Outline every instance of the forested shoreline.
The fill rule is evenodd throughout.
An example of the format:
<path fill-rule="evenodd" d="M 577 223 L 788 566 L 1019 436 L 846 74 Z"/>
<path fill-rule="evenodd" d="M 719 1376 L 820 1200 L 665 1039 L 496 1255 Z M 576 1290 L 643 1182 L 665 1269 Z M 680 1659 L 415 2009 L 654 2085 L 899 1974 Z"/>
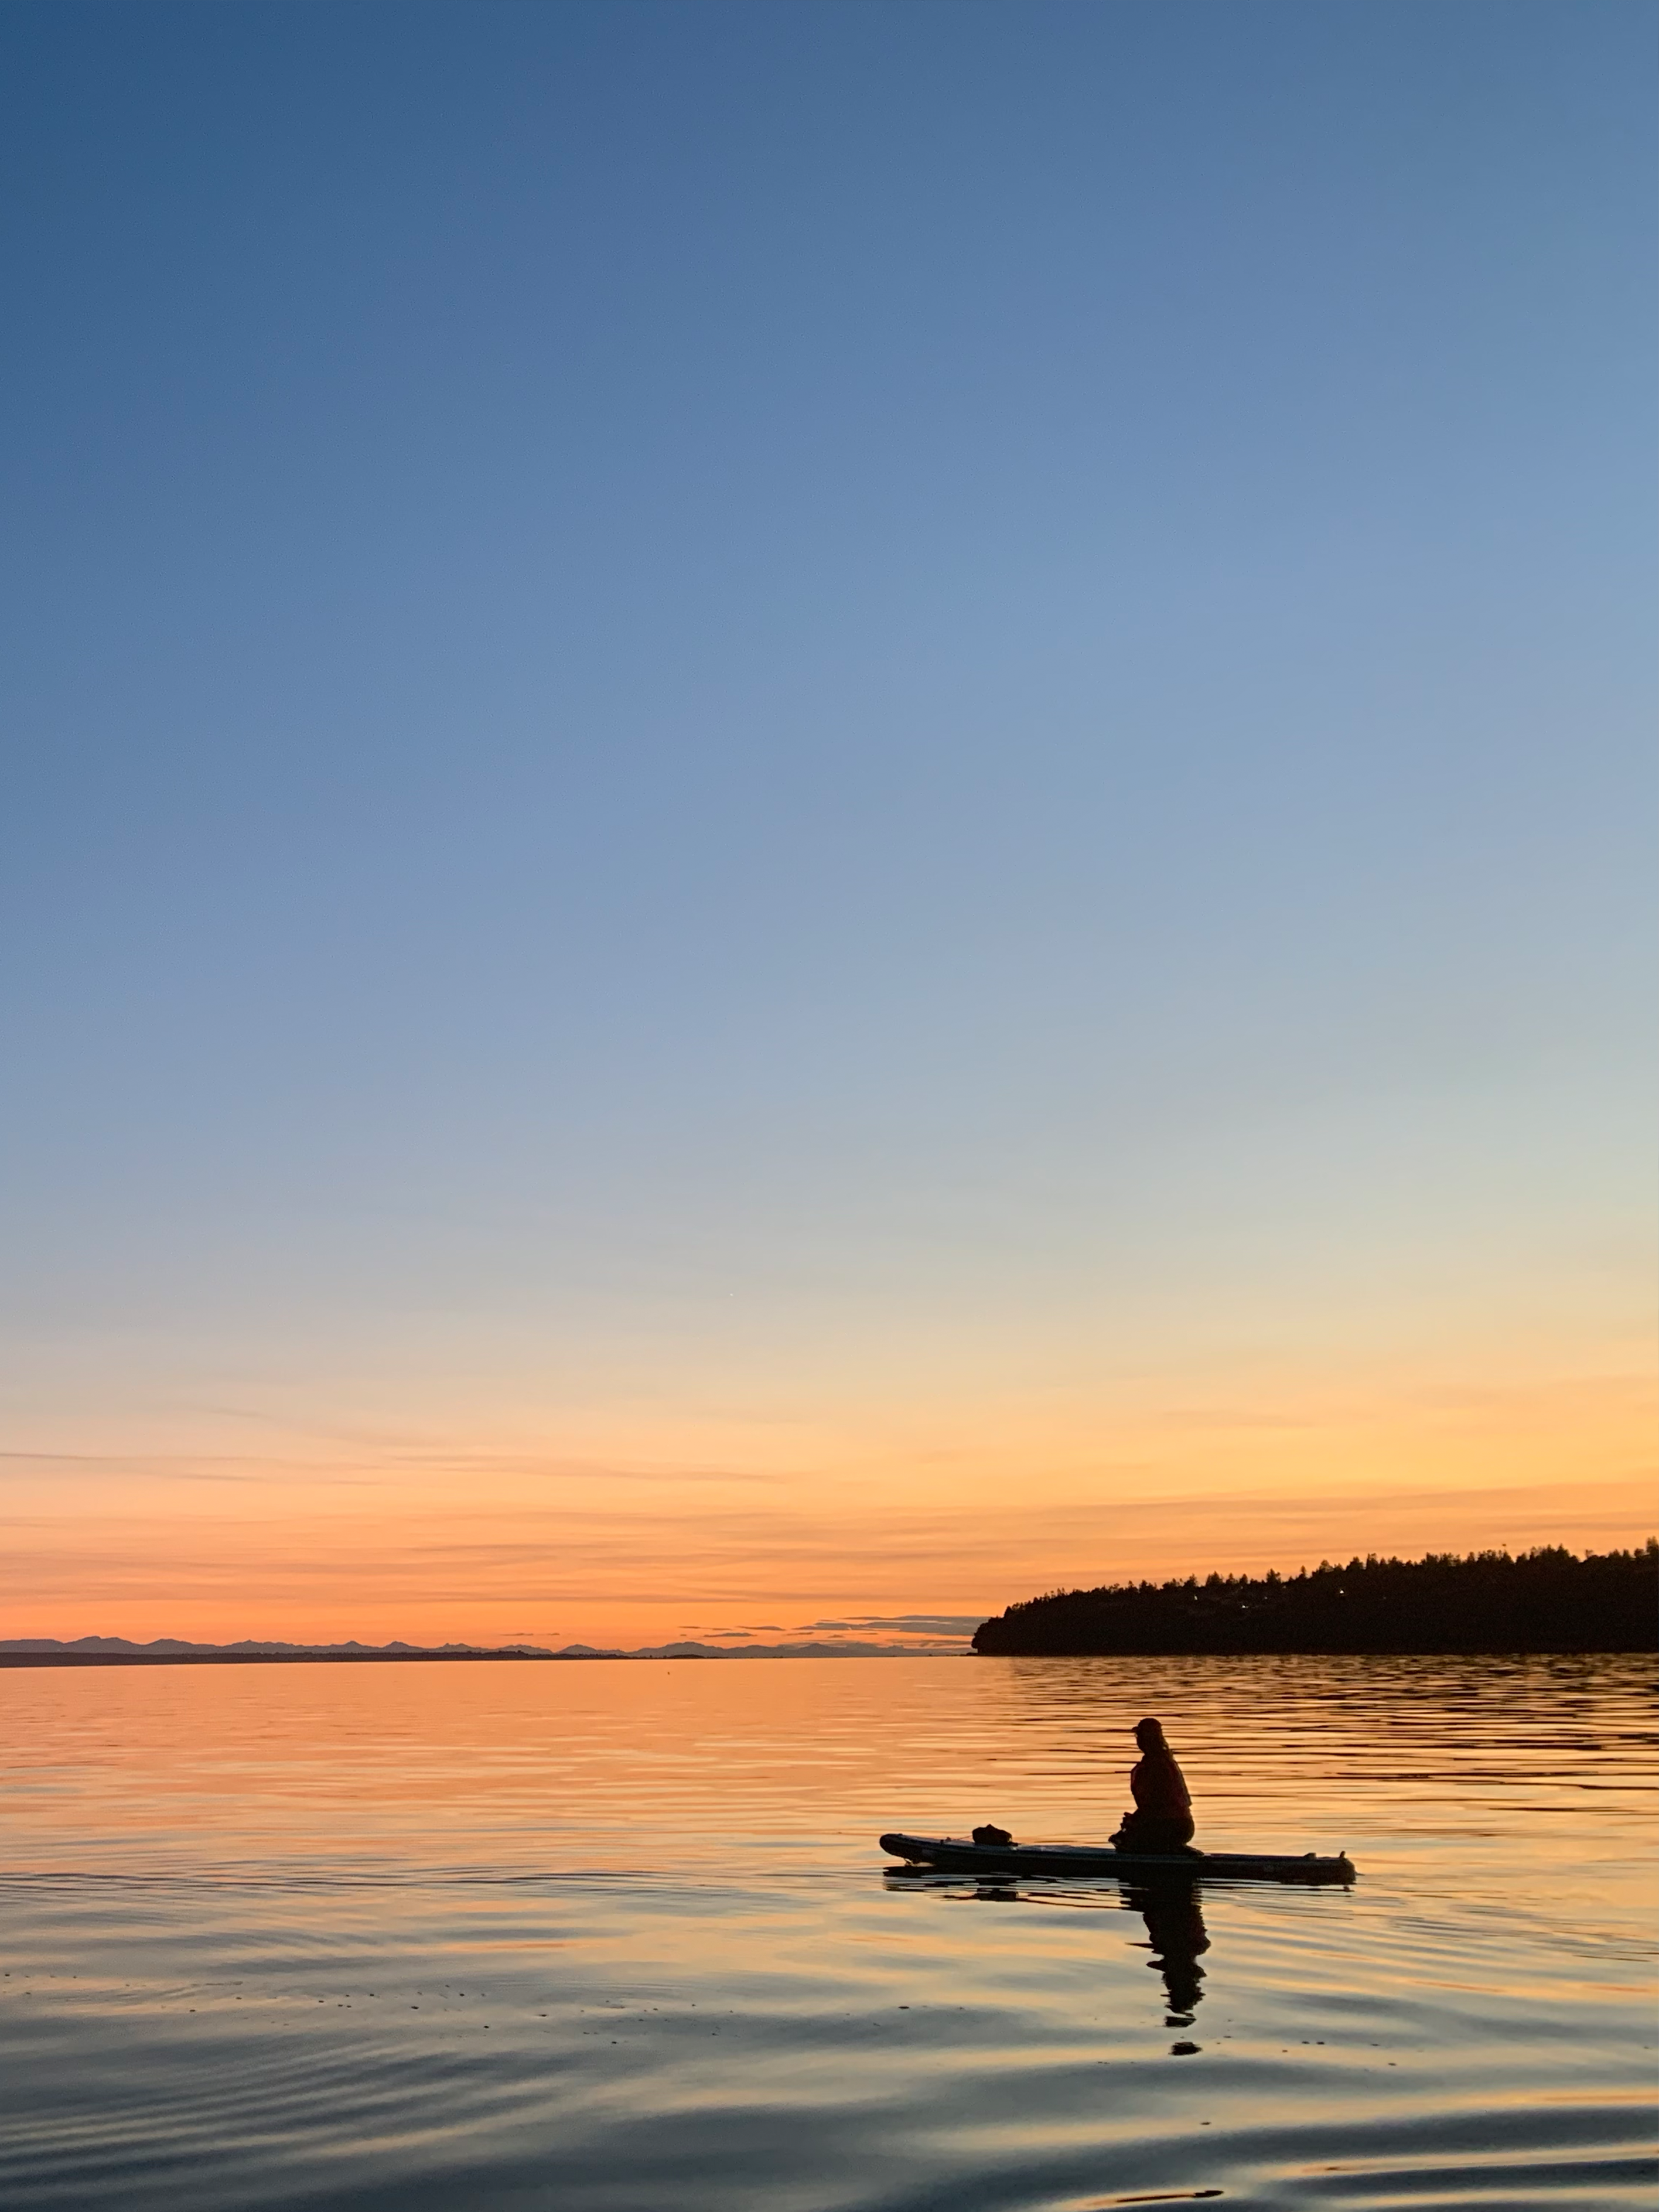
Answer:
<path fill-rule="evenodd" d="M 981 1655 L 1068 1656 L 1283 1652 L 1554 1652 L 1659 1650 L 1659 1544 L 1651 1537 L 1642 1549 L 1581 1556 L 1560 1547 L 1429 1556 L 1413 1561 L 1370 1556 L 1282 1577 L 1222 1576 L 1053 1592 L 1012 1606 L 975 1630 L 972 1648 Z"/>

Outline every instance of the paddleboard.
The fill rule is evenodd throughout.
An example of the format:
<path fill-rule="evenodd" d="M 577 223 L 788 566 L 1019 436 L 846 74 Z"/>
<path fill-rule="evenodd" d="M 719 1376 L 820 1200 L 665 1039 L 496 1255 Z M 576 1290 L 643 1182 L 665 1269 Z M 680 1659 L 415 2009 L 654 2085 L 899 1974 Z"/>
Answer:
<path fill-rule="evenodd" d="M 1101 1876 L 1250 1879 L 1296 1882 L 1351 1884 L 1357 1871 L 1344 1852 L 1335 1856 L 1186 1851 L 1165 1856 L 1121 1852 L 1110 1847 L 1048 1844 L 987 1845 L 949 1838 L 927 1838 L 889 1832 L 879 1838 L 880 1849 L 912 1864 L 951 1872 L 1097 1878 Z"/>

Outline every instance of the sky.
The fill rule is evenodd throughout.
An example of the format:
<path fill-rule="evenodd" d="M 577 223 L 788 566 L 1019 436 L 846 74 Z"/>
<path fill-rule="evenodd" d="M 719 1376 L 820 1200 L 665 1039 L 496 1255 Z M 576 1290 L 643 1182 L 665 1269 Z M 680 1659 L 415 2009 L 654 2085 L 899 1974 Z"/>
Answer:
<path fill-rule="evenodd" d="M 3 253 L 0 1419 L 6 1634 L 623 1643 L 817 1631 L 936 1638 L 1045 1588 L 1506 1543 L 1627 1544 L 1654 1527 L 1654 29 L 1645 0 L 1006 0 L 118 3 L 25 0 L 0 16 Z"/>

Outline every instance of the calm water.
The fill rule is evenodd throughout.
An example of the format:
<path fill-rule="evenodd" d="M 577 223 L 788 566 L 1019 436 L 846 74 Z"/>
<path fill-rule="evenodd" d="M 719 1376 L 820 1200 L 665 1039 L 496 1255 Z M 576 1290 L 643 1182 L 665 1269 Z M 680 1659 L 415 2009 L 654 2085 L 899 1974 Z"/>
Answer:
<path fill-rule="evenodd" d="M 406 2212 L 1046 2212 L 1218 2196 L 1248 2207 L 1627 2207 L 1654 2202 L 1654 1755 L 1649 1662 L 1604 1660 L 878 1661 L 7 1673 L 0 2197 L 9 2211 L 294 2207 Z M 1349 1849 L 1363 1875 L 1352 1892 L 1206 1884 L 1192 1907 L 1136 1899 L 1110 1884 L 991 1889 L 884 1874 L 878 1829 L 955 1830 L 994 1817 L 1024 1838 L 1099 1838 L 1121 1808 L 1130 1722 L 1162 1712 L 1200 1800 L 1200 1840 L 1217 1847 Z"/>

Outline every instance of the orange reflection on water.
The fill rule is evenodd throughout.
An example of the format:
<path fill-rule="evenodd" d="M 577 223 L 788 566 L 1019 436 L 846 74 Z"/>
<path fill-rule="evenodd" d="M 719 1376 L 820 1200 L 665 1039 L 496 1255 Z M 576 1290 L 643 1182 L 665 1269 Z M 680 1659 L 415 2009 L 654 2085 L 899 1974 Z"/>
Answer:
<path fill-rule="evenodd" d="M 0 2057 L 14 2093 L 0 2125 L 0 2197 L 26 2212 L 212 2212 L 264 2201 L 427 2212 L 539 2191 L 580 2212 L 672 2199 L 696 2211 L 891 2205 L 896 2173 L 917 2199 L 1065 2205 L 1183 2187 L 1273 2204 L 1309 2202 L 1308 2177 L 1341 2171 L 1346 2210 L 1413 2190 L 1486 2203 L 1549 2160 L 1557 2203 L 1603 2209 L 1641 2201 L 1632 2145 L 1646 2128 L 1653 1761 L 1645 1662 L 1613 1660 L 875 1661 L 159 1668 L 3 1674 L 11 1754 L 3 1822 L 9 1955 L 0 1986 Z M 1098 1838 L 1121 1810 L 1133 1722 L 1150 1707 L 1163 1717 L 1197 1796 L 1201 1843 L 1254 1848 L 1350 1848 L 1361 1872 L 1352 1890 L 1214 1882 L 1157 1891 L 1096 1882 L 985 1885 L 884 1872 L 880 1830 L 956 1831 L 993 1817 L 1029 1840 Z"/>

